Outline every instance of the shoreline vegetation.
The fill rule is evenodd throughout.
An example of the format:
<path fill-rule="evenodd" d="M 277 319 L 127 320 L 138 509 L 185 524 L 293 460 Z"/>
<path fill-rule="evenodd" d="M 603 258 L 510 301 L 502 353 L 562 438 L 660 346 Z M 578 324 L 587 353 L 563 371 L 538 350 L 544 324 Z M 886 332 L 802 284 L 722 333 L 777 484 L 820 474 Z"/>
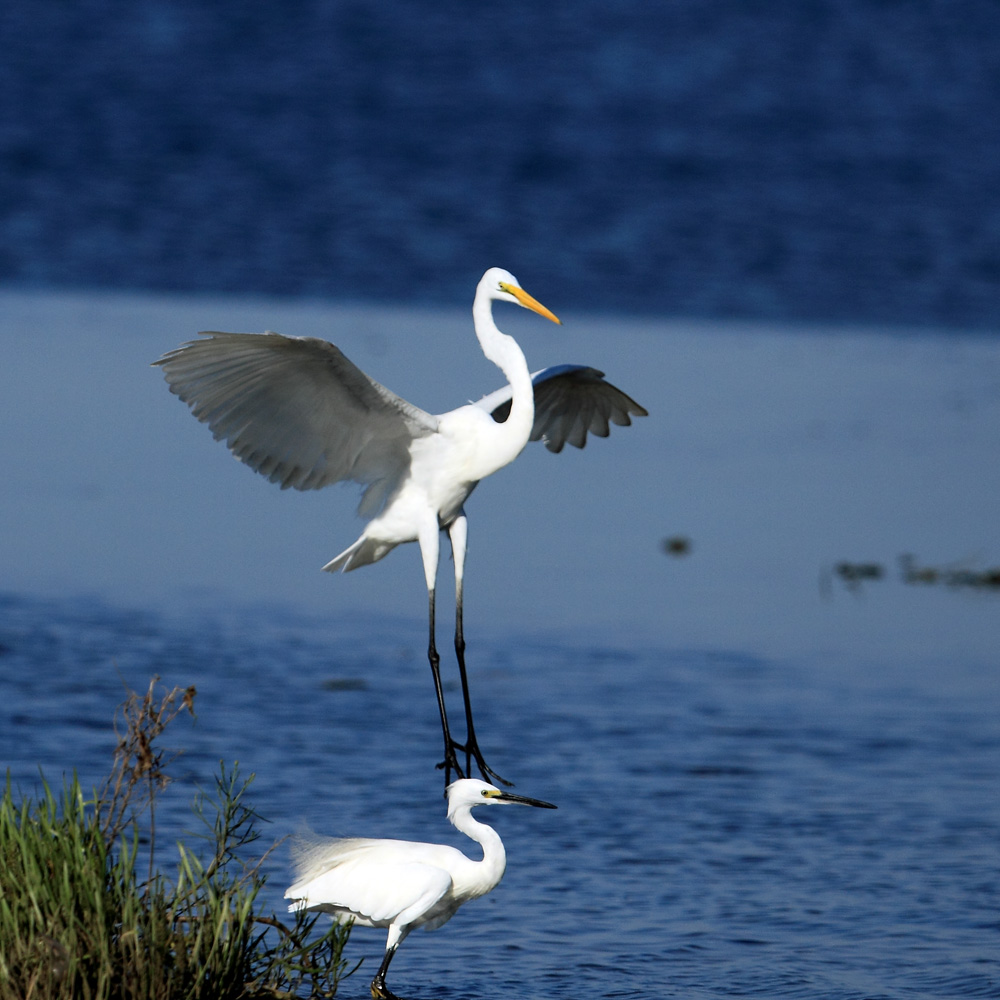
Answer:
<path fill-rule="evenodd" d="M 258 911 L 257 897 L 266 880 L 260 869 L 273 847 L 259 857 L 247 858 L 247 849 L 258 841 L 260 817 L 246 801 L 252 780 L 222 762 L 212 792 L 198 791 L 190 808 L 204 830 L 195 848 L 178 841 L 174 870 L 168 875 L 156 865 L 156 801 L 170 780 L 166 768 L 176 755 L 159 748 L 158 741 L 166 726 L 183 712 L 194 716 L 195 688 L 164 690 L 153 677 L 144 695 L 130 690 L 115 716 L 117 744 L 109 777 L 87 797 L 74 774 L 57 794 L 43 778 L 39 797 L 16 799 L 9 773 L 0 805 L 0 987 L 4 996 L 24 1000 L 175 1000 L 228 1000 L 335 995 L 339 981 L 353 972 L 341 956 L 351 928 L 332 924 L 323 934 L 314 928 L 319 916 L 297 913 L 286 922 Z"/>

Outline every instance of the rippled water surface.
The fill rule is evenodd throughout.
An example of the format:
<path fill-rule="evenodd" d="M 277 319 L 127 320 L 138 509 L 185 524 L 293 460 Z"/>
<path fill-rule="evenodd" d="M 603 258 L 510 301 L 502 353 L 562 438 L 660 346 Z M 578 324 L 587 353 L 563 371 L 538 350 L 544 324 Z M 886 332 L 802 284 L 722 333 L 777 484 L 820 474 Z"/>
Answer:
<path fill-rule="evenodd" d="M 895 4 L 872 0 L 750 5 L 732 0 L 610 3 L 567 0 L 483 7 L 429 0 L 249 5 L 232 0 L 149 0 L 132 5 L 83 0 L 40 8 L 30 0 L 6 0 L 0 18 L 6 36 L 18 41 L 0 67 L 0 280 L 36 285 L 219 291 L 465 303 L 483 269 L 495 263 L 537 278 L 548 305 L 657 314 L 835 320 L 996 328 L 1000 249 L 1000 108 L 997 5 L 989 0 Z"/>
<path fill-rule="evenodd" d="M 405 996 L 470 997 L 988 997 L 1000 991 L 997 768 L 1000 760 L 1000 698 L 994 664 L 763 659 L 740 651 L 646 647 L 619 633 L 598 648 L 513 634 L 470 645 L 478 721 L 491 762 L 523 792 L 556 801 L 560 811 L 505 810 L 490 815 L 509 848 L 508 874 L 494 894 L 465 908 L 442 931 L 412 934 L 395 960 L 391 982 Z M 86 781 L 104 773 L 111 747 L 110 717 L 126 683 L 143 688 L 151 674 L 198 689 L 196 723 L 177 721 L 165 743 L 184 748 L 160 820 L 173 836 L 190 826 L 185 808 L 196 782 L 209 783 L 220 758 L 256 773 L 253 802 L 270 821 L 265 838 L 284 836 L 304 820 L 320 832 L 463 841 L 444 821 L 436 717 L 419 621 L 355 617 L 339 620 L 257 608 L 204 610 L 196 616 L 166 616 L 88 601 L 47 601 L 7 596 L 0 600 L 1 686 L 0 755 L 19 787 L 31 788 L 40 765 L 51 779 L 74 765 Z M 349 952 L 367 962 L 341 995 L 362 997 L 385 942 L 382 932 L 358 929 Z M 269 903 L 277 908 L 288 878 L 287 855 L 280 849 L 270 868 Z"/>

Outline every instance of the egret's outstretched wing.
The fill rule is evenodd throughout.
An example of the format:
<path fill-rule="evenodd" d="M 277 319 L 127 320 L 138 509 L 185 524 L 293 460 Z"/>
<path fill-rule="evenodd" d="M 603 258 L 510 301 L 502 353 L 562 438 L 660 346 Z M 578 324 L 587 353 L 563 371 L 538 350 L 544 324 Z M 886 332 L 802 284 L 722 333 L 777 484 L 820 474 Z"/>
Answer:
<path fill-rule="evenodd" d="M 549 367 L 533 374 L 535 417 L 530 441 L 543 440 L 550 451 L 559 453 L 567 442 L 578 448 L 584 448 L 588 432 L 604 438 L 609 435 L 609 422 L 623 426 L 631 425 L 631 416 L 647 416 L 647 411 L 619 389 L 604 379 L 604 373 L 592 367 L 568 364 Z M 505 421 L 510 411 L 512 391 L 509 385 L 482 398 L 476 405 L 490 412 L 499 423 Z"/>
<path fill-rule="evenodd" d="M 378 506 L 409 467 L 409 443 L 436 430 L 437 419 L 400 398 L 359 370 L 335 345 L 316 338 L 293 338 L 274 333 L 254 334 L 208 332 L 154 362 L 163 369 L 168 385 L 239 459 L 283 488 L 316 489 L 345 479 L 370 485 L 362 507 Z"/>

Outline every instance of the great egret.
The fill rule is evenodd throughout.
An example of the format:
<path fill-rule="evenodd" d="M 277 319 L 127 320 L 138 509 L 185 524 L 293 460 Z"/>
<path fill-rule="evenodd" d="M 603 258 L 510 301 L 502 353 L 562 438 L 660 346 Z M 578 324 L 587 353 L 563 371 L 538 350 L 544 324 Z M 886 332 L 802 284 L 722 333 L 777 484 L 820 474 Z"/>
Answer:
<path fill-rule="evenodd" d="M 338 923 L 352 920 L 360 926 L 389 928 L 385 954 L 371 985 L 371 997 L 395 999 L 384 980 L 397 947 L 413 929 L 423 926 L 432 931 L 446 923 L 463 903 L 487 894 L 500 882 L 506 867 L 505 849 L 497 831 L 473 818 L 470 810 L 479 805 L 520 804 L 544 808 L 557 808 L 552 804 L 510 793 L 478 779 L 460 779 L 447 786 L 448 819 L 456 828 L 482 846 L 484 859 L 475 862 L 452 846 L 386 839 L 301 837 L 293 845 L 297 880 L 286 892 L 290 911 L 305 910 L 330 914 Z"/>
<path fill-rule="evenodd" d="M 479 481 L 514 460 L 529 440 L 544 439 L 548 448 L 558 453 L 566 442 L 582 449 L 588 432 L 601 436 L 609 434 L 609 421 L 624 426 L 647 411 L 605 380 L 601 371 L 580 365 L 560 365 L 531 374 L 516 340 L 498 330 L 491 315 L 493 301 L 516 303 L 558 323 L 556 316 L 525 292 L 508 271 L 491 267 L 478 284 L 473 307 L 475 331 L 485 356 L 500 368 L 510 384 L 478 401 L 435 416 L 401 399 L 354 366 L 335 345 L 319 339 L 289 337 L 277 334 L 207 333 L 156 360 L 170 387 L 236 456 L 281 488 L 316 489 L 346 479 L 366 485 L 358 513 L 371 519 L 356 542 L 322 568 L 349 571 L 381 559 L 401 542 L 419 542 L 428 594 L 429 618 L 428 651 L 444 735 L 446 786 L 453 772 L 467 777 L 473 757 L 482 775 L 508 784 L 486 764 L 475 733 L 465 665 L 462 614 L 467 525 L 464 503 Z M 456 598 L 455 643 L 466 715 L 467 737 L 463 745 L 450 736 L 435 639 L 435 590 L 441 530 L 448 531 L 454 558 Z M 466 772 L 459 766 L 456 750 L 466 754 Z"/>

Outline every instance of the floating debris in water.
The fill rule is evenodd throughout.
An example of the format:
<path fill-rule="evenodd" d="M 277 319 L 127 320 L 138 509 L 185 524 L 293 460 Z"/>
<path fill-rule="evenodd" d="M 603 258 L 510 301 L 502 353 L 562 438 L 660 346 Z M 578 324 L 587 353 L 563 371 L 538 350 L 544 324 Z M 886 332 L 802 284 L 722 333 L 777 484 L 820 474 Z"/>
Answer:
<path fill-rule="evenodd" d="M 965 588 L 1000 591 L 1000 567 L 991 567 L 981 570 L 971 569 L 958 563 L 942 566 L 920 565 L 914 555 L 906 553 L 898 557 L 901 582 L 906 585 L 917 586 L 944 586 L 952 588 Z M 844 586 L 853 593 L 859 593 L 863 583 L 881 580 L 887 575 L 884 568 L 879 562 L 862 562 L 840 561 L 833 566 L 832 571 L 828 568 L 822 569 L 820 577 L 820 589 L 824 597 L 831 597 L 831 581 L 834 576 L 843 582 Z"/>
<path fill-rule="evenodd" d="M 942 584 L 950 587 L 1000 590 L 1000 567 L 990 567 L 983 570 L 974 570 L 954 564 L 945 567 L 925 566 L 918 565 L 916 557 L 910 554 L 905 554 L 899 557 L 902 579 L 904 583 L 912 585 L 925 585 Z"/>
<path fill-rule="evenodd" d="M 939 582 L 939 570 L 932 566 L 921 567 L 917 565 L 915 557 L 910 554 L 904 554 L 899 557 L 899 561 L 903 582 L 910 585 L 935 584 Z"/>
<path fill-rule="evenodd" d="M 884 567 L 878 563 L 863 563 L 841 562 L 835 566 L 834 571 L 848 586 L 856 585 L 863 581 L 882 579 L 885 573 Z"/>
<path fill-rule="evenodd" d="M 879 562 L 855 562 L 843 560 L 835 564 L 832 570 L 832 574 L 842 581 L 845 587 L 853 593 L 860 594 L 863 583 L 881 580 L 885 575 L 885 567 Z M 828 598 L 832 596 L 831 579 L 831 572 L 829 568 L 824 568 L 820 575 L 820 590 L 823 597 Z"/>
<path fill-rule="evenodd" d="M 331 678 L 322 682 L 321 689 L 328 691 L 354 691 L 367 690 L 368 686 L 367 681 L 363 678 Z"/>
<path fill-rule="evenodd" d="M 661 543 L 661 547 L 665 554 L 672 557 L 677 558 L 685 557 L 691 553 L 693 546 L 690 538 L 680 535 L 665 537 Z"/>

